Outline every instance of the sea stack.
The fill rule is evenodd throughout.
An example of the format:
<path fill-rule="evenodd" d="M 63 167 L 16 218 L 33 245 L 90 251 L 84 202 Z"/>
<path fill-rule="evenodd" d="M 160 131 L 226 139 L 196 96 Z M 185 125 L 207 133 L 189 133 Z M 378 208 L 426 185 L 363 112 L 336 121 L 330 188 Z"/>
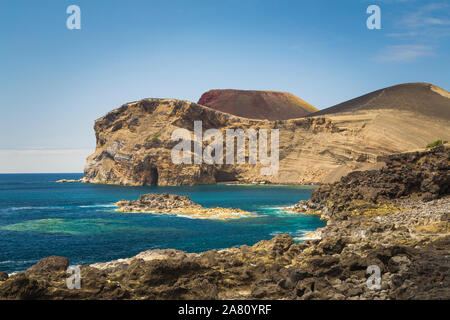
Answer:
<path fill-rule="evenodd" d="M 174 194 L 162 193 L 164 194 L 152 193 L 140 195 L 138 200 L 129 201 L 125 200 L 117 202 L 118 210 L 120 212 L 137 212 L 158 213 L 178 215 L 188 216 L 192 218 L 226 219 L 229 219 L 245 217 L 252 217 L 256 215 L 240 209 L 226 208 L 221 208 L 217 207 L 213 208 L 205 208 L 194 202 L 187 196 L 182 196 Z"/>

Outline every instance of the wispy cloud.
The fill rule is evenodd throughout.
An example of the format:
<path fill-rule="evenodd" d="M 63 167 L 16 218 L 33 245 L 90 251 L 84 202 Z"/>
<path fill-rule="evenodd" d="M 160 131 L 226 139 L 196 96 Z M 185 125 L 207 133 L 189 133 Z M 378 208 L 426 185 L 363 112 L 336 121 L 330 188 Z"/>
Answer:
<path fill-rule="evenodd" d="M 380 52 L 376 58 L 377 61 L 384 62 L 412 62 L 422 57 L 434 55 L 434 51 L 433 47 L 425 45 L 392 45 L 386 47 Z"/>
<path fill-rule="evenodd" d="M 447 3 L 429 3 L 428 5 L 422 6 L 413 12 L 409 12 L 399 19 L 397 24 L 399 28 L 417 32 L 418 35 L 422 33 L 418 31 L 429 31 L 425 28 L 434 27 L 445 27 L 450 26 L 450 5 Z"/>
<path fill-rule="evenodd" d="M 431 25 L 439 25 L 443 26 L 450 25 L 450 19 L 446 19 L 434 18 L 430 17 L 425 20 L 425 23 Z"/>
<path fill-rule="evenodd" d="M 419 60 L 421 58 L 436 55 L 442 38 L 450 36 L 450 4 L 439 2 L 434 2 L 419 6 L 412 10 L 408 11 L 398 17 L 398 19 L 393 23 L 392 30 L 387 36 L 398 43 L 389 45 L 381 50 L 374 60 L 381 62 L 411 62 Z M 400 0 L 393 0 L 389 2 L 400 2 Z"/>
<path fill-rule="evenodd" d="M 420 35 L 420 34 L 421 33 L 412 31 L 410 32 L 402 32 L 388 33 L 387 35 L 390 37 L 414 37 Z"/>
<path fill-rule="evenodd" d="M 378 2 L 387 3 L 399 3 L 414 2 L 421 1 L 419 0 L 378 0 Z M 372 1 L 373 3 L 373 0 L 365 0 L 368 2 Z"/>

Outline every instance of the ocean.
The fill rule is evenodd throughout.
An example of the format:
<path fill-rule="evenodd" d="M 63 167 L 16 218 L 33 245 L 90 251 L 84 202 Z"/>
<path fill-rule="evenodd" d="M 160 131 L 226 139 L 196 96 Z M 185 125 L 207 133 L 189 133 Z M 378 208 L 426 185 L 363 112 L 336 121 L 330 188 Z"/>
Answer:
<path fill-rule="evenodd" d="M 309 199 L 313 188 L 303 186 L 243 185 L 226 185 L 163 187 L 155 186 L 137 187 L 75 183 L 55 183 L 60 179 L 79 179 L 83 174 L 0 174 L 0 271 L 11 273 L 27 269 L 42 258 L 53 255 L 68 257 L 72 265 L 107 261 L 133 256 L 145 250 L 171 248 L 192 252 L 200 252 L 212 249 L 219 249 L 246 244 L 251 245 L 263 239 L 269 239 L 278 234 L 286 233 L 301 242 L 305 234 L 325 225 L 317 216 L 291 215 L 283 214 L 283 206 L 290 206 L 303 199 Z M 246 218 L 224 221 L 188 218 L 169 215 L 159 215 L 144 213 L 118 213 L 114 202 L 124 199 L 131 200 L 137 199 L 141 194 L 150 192 L 166 192 L 189 196 L 194 201 L 206 207 L 233 207 L 257 213 L 257 217 Z"/>

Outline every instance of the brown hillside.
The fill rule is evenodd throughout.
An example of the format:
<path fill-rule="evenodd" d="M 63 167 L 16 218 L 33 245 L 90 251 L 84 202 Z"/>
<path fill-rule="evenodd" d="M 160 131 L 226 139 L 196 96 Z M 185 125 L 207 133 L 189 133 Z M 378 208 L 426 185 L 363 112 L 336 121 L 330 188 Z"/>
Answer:
<path fill-rule="evenodd" d="M 382 89 L 342 103 L 309 115 L 308 117 L 327 117 L 344 132 L 352 132 L 359 137 L 362 148 L 366 150 L 367 154 L 372 154 L 380 150 L 391 151 L 398 150 L 402 152 L 423 148 L 429 143 L 438 139 L 450 140 L 450 94 L 445 90 L 434 85 L 426 83 L 406 83 Z M 336 169 L 336 176 L 330 176 L 330 181 L 343 173 Z M 335 150 L 341 145 L 347 142 L 337 140 Z"/>
<path fill-rule="evenodd" d="M 378 168 L 384 164 L 379 159 L 386 155 L 424 148 L 427 144 L 438 139 L 450 140 L 450 119 L 448 115 L 450 100 L 448 92 L 435 86 L 424 84 L 407 84 L 381 90 L 342 104 L 340 110 L 336 107 L 324 110 L 325 116 L 304 117 L 295 119 L 272 121 L 243 118 L 187 101 L 168 99 L 146 99 L 126 104 L 94 122 L 97 141 L 96 151 L 87 159 L 83 181 L 87 182 L 132 185 L 178 185 L 211 184 L 226 181 L 239 181 L 244 183 L 263 182 L 286 184 L 312 184 L 332 182 L 352 171 Z M 202 120 L 203 130 L 213 128 L 218 129 L 224 134 L 229 129 L 241 128 L 245 130 L 279 129 L 279 169 L 273 176 L 261 176 L 262 164 L 219 164 L 215 165 L 201 164 L 172 164 L 171 151 L 176 142 L 171 139 L 172 133 L 179 128 L 187 129 L 192 136 L 194 121 Z"/>
<path fill-rule="evenodd" d="M 426 116 L 436 117 L 444 119 L 450 120 L 450 93 L 443 89 L 431 84 L 425 83 L 406 83 L 378 90 L 356 98 L 319 111 L 309 116 L 324 115 L 329 115 L 338 113 L 380 109 L 389 109 L 419 113 Z"/>
<path fill-rule="evenodd" d="M 318 109 L 294 95 L 286 92 L 245 90 L 236 90 L 229 89 L 225 90 L 211 90 L 203 94 L 197 103 L 219 111 L 242 117 L 254 119 L 283 120 L 302 117 L 318 110 Z"/>

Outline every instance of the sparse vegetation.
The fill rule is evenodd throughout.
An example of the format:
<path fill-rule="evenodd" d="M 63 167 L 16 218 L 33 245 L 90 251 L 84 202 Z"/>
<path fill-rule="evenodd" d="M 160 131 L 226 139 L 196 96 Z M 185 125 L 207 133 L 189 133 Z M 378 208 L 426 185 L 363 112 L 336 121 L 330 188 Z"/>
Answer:
<path fill-rule="evenodd" d="M 448 143 L 448 141 L 446 140 L 439 139 L 435 141 L 426 145 L 426 148 L 431 148 L 441 145 Z"/>
<path fill-rule="evenodd" d="M 152 141 L 154 142 L 158 140 L 161 134 L 161 132 L 159 131 L 152 136 Z"/>
<path fill-rule="evenodd" d="M 387 203 L 383 204 L 381 204 L 361 203 L 361 207 L 360 208 L 356 208 L 350 212 L 353 215 L 361 216 L 359 215 L 368 216 L 380 216 L 397 213 L 398 212 L 402 210 L 402 208 Z"/>

